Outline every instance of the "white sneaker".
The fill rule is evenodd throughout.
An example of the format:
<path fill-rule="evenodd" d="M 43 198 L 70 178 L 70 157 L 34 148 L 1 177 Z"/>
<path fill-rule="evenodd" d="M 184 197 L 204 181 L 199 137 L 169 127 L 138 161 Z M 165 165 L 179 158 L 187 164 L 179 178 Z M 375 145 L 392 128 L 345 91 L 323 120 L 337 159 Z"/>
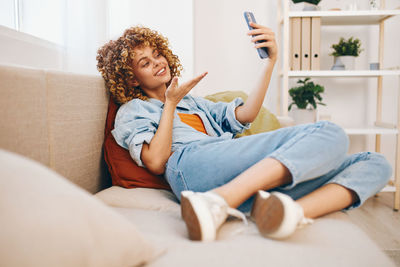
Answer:
<path fill-rule="evenodd" d="M 212 241 L 216 239 L 217 230 L 226 220 L 229 215 L 242 219 L 247 225 L 247 220 L 243 213 L 235 209 L 229 207 L 225 200 L 217 194 L 210 191 L 203 193 L 197 193 L 190 191 L 181 191 L 181 215 L 186 224 L 188 231 L 190 240 L 207 241 Z"/>
<path fill-rule="evenodd" d="M 261 190 L 257 193 L 251 212 L 251 216 L 255 221 L 260 233 L 265 237 L 277 239 L 283 239 L 292 235 L 295 231 L 297 229 L 313 222 L 313 219 L 305 218 L 302 207 L 290 197 L 284 194 L 277 192 L 269 193 Z"/>

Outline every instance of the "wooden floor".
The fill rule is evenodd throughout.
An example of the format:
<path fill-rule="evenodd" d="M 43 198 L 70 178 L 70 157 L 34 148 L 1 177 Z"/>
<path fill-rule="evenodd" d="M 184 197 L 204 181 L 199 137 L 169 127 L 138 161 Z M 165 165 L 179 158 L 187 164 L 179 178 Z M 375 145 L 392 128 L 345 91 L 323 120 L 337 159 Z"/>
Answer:
<path fill-rule="evenodd" d="M 365 231 L 368 235 L 388 256 L 394 260 L 397 266 L 400 266 L 400 212 L 393 211 L 393 203 L 394 193 L 388 192 L 381 192 L 377 197 L 373 197 L 366 201 L 362 207 L 348 211 L 347 213 L 352 222 L 358 225 L 361 229 Z"/>

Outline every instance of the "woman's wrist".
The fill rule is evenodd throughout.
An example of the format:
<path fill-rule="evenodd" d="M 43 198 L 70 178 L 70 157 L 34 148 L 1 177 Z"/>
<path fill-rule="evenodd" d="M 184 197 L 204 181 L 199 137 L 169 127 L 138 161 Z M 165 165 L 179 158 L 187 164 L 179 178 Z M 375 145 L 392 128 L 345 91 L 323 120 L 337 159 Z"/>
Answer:
<path fill-rule="evenodd" d="M 277 60 L 277 58 L 268 58 L 267 60 L 269 65 L 275 66 L 274 65 L 276 64 Z"/>
<path fill-rule="evenodd" d="M 164 105 L 164 109 L 171 109 L 175 110 L 176 107 L 178 103 L 174 101 L 172 101 L 168 99 L 166 99 Z"/>

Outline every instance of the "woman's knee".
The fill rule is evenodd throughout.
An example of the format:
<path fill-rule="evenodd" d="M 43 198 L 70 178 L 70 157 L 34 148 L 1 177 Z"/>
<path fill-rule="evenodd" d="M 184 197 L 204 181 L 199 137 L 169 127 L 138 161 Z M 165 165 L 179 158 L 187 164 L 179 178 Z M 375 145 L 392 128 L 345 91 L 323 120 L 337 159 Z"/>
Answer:
<path fill-rule="evenodd" d="M 381 154 L 380 153 L 372 152 L 364 152 L 367 154 L 368 160 L 371 164 L 379 170 L 380 176 L 376 177 L 383 181 L 381 182 L 386 184 L 390 180 L 393 171 L 391 166 L 387 159 Z"/>
<path fill-rule="evenodd" d="M 324 129 L 324 136 L 328 138 L 332 143 L 336 151 L 337 151 L 341 154 L 346 154 L 348 150 L 349 146 L 349 138 L 347 134 L 345 132 L 343 128 L 336 124 L 328 121 L 320 121 L 316 123 L 321 125 L 319 126 Z"/>

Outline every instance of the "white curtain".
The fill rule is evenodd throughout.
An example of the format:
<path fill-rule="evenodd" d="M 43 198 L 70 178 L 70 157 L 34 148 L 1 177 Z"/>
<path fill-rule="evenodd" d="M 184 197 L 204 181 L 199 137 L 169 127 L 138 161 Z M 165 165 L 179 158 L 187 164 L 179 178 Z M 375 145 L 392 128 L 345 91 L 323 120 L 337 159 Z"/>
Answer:
<path fill-rule="evenodd" d="M 106 42 L 108 35 L 107 0 L 58 0 L 64 2 L 65 8 L 63 27 L 63 45 L 65 50 L 64 70 L 81 73 L 90 73 L 97 74 L 96 63 L 96 54 L 99 47 Z"/>
<path fill-rule="evenodd" d="M 40 69 L 43 65 L 42 62 L 48 62 L 46 66 L 53 68 L 71 72 L 97 74 L 95 57 L 97 49 L 101 45 L 107 40 L 108 26 L 108 21 L 107 0 L 20 0 L 16 1 L 12 0 L 2 0 L 2 3 L 7 3 L 10 7 L 8 13 L 14 12 L 13 8 L 18 7 L 16 12 L 9 16 L 13 18 L 6 21 L 15 20 L 14 14 L 19 14 L 19 30 L 14 23 L 8 22 L 7 26 L 28 34 L 39 38 L 35 43 L 36 46 L 29 46 L 29 40 L 27 46 L 29 53 L 34 54 L 36 50 L 40 57 L 36 64 Z M 49 46 L 48 41 L 56 45 L 59 56 L 62 60 L 61 64 L 44 57 L 54 56 L 54 53 L 47 53 L 43 51 Z M 35 67 L 30 61 L 28 65 Z M 41 42 L 41 39 L 46 40 Z M 52 46 L 53 51 L 55 46 Z"/>

